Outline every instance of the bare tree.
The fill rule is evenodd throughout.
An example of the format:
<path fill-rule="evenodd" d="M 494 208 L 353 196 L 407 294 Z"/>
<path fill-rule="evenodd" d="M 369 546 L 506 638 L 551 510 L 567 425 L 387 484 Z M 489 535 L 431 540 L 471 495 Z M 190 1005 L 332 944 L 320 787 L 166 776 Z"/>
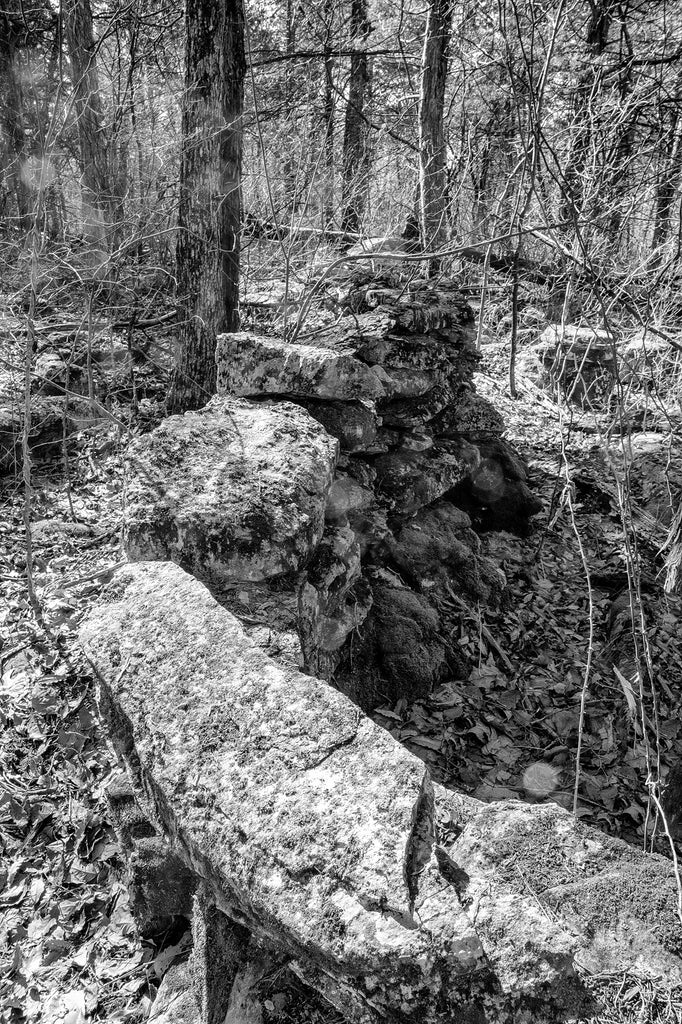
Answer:
<path fill-rule="evenodd" d="M 422 58 L 419 112 L 420 200 L 420 215 L 422 242 L 425 248 L 437 249 L 447 240 L 447 170 L 444 119 L 445 94 L 448 65 L 448 50 L 452 20 L 451 0 L 429 0 Z M 429 270 L 431 274 L 437 273 L 441 261 L 435 257 L 430 263 Z"/>
<path fill-rule="evenodd" d="M 660 174 L 657 188 L 652 248 L 657 249 L 667 241 L 670 235 L 673 209 L 682 174 L 682 121 L 676 105 L 670 113 L 669 124 L 664 127 L 661 123 L 663 152 L 662 159 L 663 166 Z"/>
<path fill-rule="evenodd" d="M 17 69 L 18 51 L 17 42 L 23 26 L 20 3 L 15 0 L 5 0 L 0 13 L 0 94 L 3 98 L 0 102 L 0 121 L 5 141 L 6 159 L 2 170 L 14 194 L 17 210 L 17 223 L 24 230 L 28 229 L 30 222 L 30 192 L 26 183 L 27 148 L 22 109 L 22 98 Z"/>
<path fill-rule="evenodd" d="M 79 139 L 84 231 L 90 240 L 100 246 L 106 245 L 107 226 L 110 219 L 107 147 L 97 69 L 92 10 L 90 0 L 65 0 L 62 8 L 65 34 L 69 56 Z"/>
<path fill-rule="evenodd" d="M 371 73 L 366 47 L 372 28 L 368 15 L 366 0 L 351 0 L 350 35 L 353 52 L 351 56 L 348 95 L 345 119 L 342 172 L 343 180 L 341 226 L 343 231 L 358 232 L 363 222 L 367 198 L 371 160 L 369 140 L 369 128 L 365 114 L 365 109 L 371 89 Z"/>
<path fill-rule="evenodd" d="M 168 404 L 172 413 L 202 406 L 216 389 L 215 344 L 216 333 L 238 329 L 239 240 L 241 215 L 242 122 L 245 64 L 243 0 L 188 0 L 186 8 L 186 81 L 182 117 L 182 144 L 177 252 L 177 282 L 182 318 L 179 330 L 179 347 Z"/>

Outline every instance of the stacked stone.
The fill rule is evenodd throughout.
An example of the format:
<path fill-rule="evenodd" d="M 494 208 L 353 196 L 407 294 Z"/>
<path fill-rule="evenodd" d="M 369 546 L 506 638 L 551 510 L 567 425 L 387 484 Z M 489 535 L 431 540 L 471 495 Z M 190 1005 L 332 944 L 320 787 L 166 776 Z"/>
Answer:
<path fill-rule="evenodd" d="M 421 697 L 442 680 L 467 673 L 458 650 L 446 641 L 436 598 L 450 587 L 476 600 L 493 598 L 504 582 L 499 571 L 481 556 L 479 542 L 461 503 L 507 508 L 520 503 L 523 515 L 536 510 L 519 458 L 499 439 L 503 424 L 494 409 L 476 395 L 471 384 L 476 363 L 472 310 L 454 285 L 414 283 L 408 287 L 384 280 L 357 279 L 345 290 L 341 317 L 291 340 L 244 333 L 223 334 L 217 339 L 218 396 L 199 412 L 166 419 L 156 431 L 134 442 L 129 449 L 124 540 L 131 559 L 172 559 L 223 593 L 236 592 L 248 617 L 267 622 L 270 651 L 275 630 L 279 650 L 292 646 L 282 638 L 296 635 L 300 650 L 293 657 L 307 672 L 334 680 L 362 706 L 371 707 L 402 696 Z"/>
<path fill-rule="evenodd" d="M 558 388 L 571 401 L 585 408 L 598 406 L 601 400 L 612 390 L 620 369 L 615 337 L 605 330 L 568 324 L 552 324 L 543 331 L 536 343 L 521 353 L 519 365 L 523 372 L 538 384 L 553 393 Z"/>
<path fill-rule="evenodd" d="M 303 406 L 339 443 L 340 455 L 327 503 L 324 539 L 308 565 L 299 600 L 299 626 L 307 671 L 330 678 L 347 662 L 342 686 L 365 706 L 403 695 L 420 696 L 446 677 L 466 670 L 460 657 L 443 643 L 439 613 L 426 594 L 436 577 L 477 598 L 488 598 L 501 584 L 500 575 L 482 556 L 468 515 L 443 497 L 462 490 L 461 500 L 510 507 L 510 491 L 522 497 L 523 512 L 536 511 L 521 462 L 499 439 L 503 426 L 499 414 L 473 391 L 472 380 L 477 361 L 473 313 L 453 283 L 396 285 L 389 279 L 354 279 L 341 299 L 344 316 L 291 342 L 244 333 L 220 335 L 217 352 L 219 393 L 253 399 L 289 399 Z M 353 634 L 355 653 L 362 655 L 362 679 L 355 670 L 346 641 Z M 356 632 L 375 605 L 362 635 Z"/>

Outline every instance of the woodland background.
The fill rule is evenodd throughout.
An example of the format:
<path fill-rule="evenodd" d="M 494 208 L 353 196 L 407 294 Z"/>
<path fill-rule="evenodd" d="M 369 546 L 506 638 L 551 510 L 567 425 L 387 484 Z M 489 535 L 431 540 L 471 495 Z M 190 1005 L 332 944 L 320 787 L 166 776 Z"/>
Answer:
<path fill-rule="evenodd" d="M 459 641 L 480 665 L 464 689 L 419 705 L 385 708 L 378 718 L 445 779 L 483 798 L 557 799 L 600 827 L 676 859 L 682 830 L 679 564 L 682 480 L 680 429 L 682 122 L 682 3 L 599 0 L 424 0 L 307 0 L 303 3 L 203 3 L 0 0 L 0 433 L 13 435 L 0 491 L 0 705 L 4 716 L 0 887 L 2 959 L 1 1021 L 145 1020 L 158 979 L 186 940 L 171 933 L 156 945 L 141 941 L 127 907 L 120 856 L 108 820 L 102 791 L 117 770 L 98 730 L 90 678 L 75 648 L 75 630 L 85 607 L 117 561 L 123 452 L 127 440 L 169 412 L 202 405 L 215 387 L 212 348 L 219 329 L 289 330 L 367 250 L 409 273 L 457 277 L 476 311 L 482 362 L 476 386 L 505 414 L 509 437 L 527 457 L 546 510 L 532 536 L 491 538 L 511 583 L 505 610 L 463 621 Z M 559 382 L 542 387 L 532 371 L 534 342 L 552 322 L 603 329 L 616 354 L 637 350 L 632 369 L 576 405 Z M 681 1020 L 682 1002 L 662 1002 L 655 990 L 608 977 L 613 1020 Z M 272 1020 L 322 1019 L 288 992 L 274 993 Z"/>

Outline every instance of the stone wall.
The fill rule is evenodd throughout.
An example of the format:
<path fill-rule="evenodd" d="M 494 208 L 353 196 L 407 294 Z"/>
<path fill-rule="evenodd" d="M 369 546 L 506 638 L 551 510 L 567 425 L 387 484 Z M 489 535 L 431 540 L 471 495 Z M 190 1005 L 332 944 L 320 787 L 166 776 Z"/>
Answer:
<path fill-rule="evenodd" d="M 236 613 L 271 623 L 271 605 L 279 604 L 276 643 L 290 651 L 299 645 L 298 664 L 309 672 L 332 680 L 365 709 L 405 696 L 412 699 L 425 695 L 441 680 L 468 674 L 462 653 L 446 643 L 449 587 L 464 601 L 497 601 L 505 581 L 499 569 L 484 557 L 465 507 L 506 526 L 518 524 L 540 508 L 527 484 L 524 464 L 501 438 L 503 425 L 497 412 L 474 392 L 472 378 L 477 359 L 471 310 L 454 286 L 390 287 L 390 281 L 354 279 L 340 302 L 346 314 L 292 344 L 277 338 L 227 333 L 218 338 L 218 397 L 199 413 L 168 419 L 157 431 L 130 446 L 127 475 L 125 541 L 129 558 L 171 558 L 208 584 Z"/>
<path fill-rule="evenodd" d="M 225 334 L 218 343 L 220 395 L 199 412 L 171 418 L 131 444 L 126 475 L 125 546 L 132 563 L 120 570 L 83 627 L 83 645 L 99 679 L 101 711 L 130 780 L 130 791 L 111 800 L 130 859 L 131 890 L 143 928 L 189 914 L 195 941 L 191 963 L 170 974 L 159 995 L 155 1020 L 221 1021 L 260 1020 L 259 980 L 274 969 L 291 971 L 354 1022 L 559 1021 L 590 1011 L 583 972 L 629 971 L 668 986 L 682 983 L 682 927 L 675 914 L 676 884 L 671 865 L 586 828 L 557 805 L 483 804 L 435 785 L 424 766 L 360 710 L 400 695 L 417 698 L 443 679 L 464 678 L 467 664 L 451 640 L 441 595 L 456 595 L 449 607 L 499 599 L 505 578 L 483 555 L 464 503 L 497 520 L 518 521 L 537 509 L 518 456 L 501 440 L 501 421 L 470 387 L 475 358 L 470 311 L 453 287 L 400 289 L 356 279 L 339 299 L 346 315 L 303 340 Z"/>

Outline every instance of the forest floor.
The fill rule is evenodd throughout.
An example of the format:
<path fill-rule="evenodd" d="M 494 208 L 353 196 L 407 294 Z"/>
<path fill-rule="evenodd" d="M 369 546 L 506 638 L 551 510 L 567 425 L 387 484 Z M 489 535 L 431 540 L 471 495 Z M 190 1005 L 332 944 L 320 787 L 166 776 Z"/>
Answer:
<path fill-rule="evenodd" d="M 510 588 L 501 609 L 491 612 L 472 609 L 457 638 L 476 667 L 470 679 L 443 687 L 427 701 L 382 708 L 375 717 L 430 765 L 435 777 L 484 799 L 555 800 L 572 809 L 579 733 L 581 741 L 578 814 L 591 824 L 631 842 L 670 855 L 646 782 L 682 760 L 682 602 L 663 593 L 655 537 L 640 537 L 639 550 L 647 659 L 653 676 L 613 671 L 620 664 L 607 624 L 628 572 L 621 511 L 600 417 L 570 424 L 565 410 L 521 377 L 518 400 L 508 398 L 504 345 L 490 345 L 476 385 L 505 415 L 508 437 L 529 462 L 533 483 L 546 505 L 526 538 L 497 533 L 483 537 L 484 548 L 503 565 Z M 167 380 L 161 369 L 145 364 L 137 411 L 132 415 L 126 381 L 110 381 L 114 412 L 128 427 L 104 419 L 68 440 L 68 463 L 58 451 L 34 466 L 31 512 L 38 614 L 26 595 L 25 493 L 19 475 L 0 478 L 0 708 L 4 721 L 0 752 L 4 770 L 0 785 L 0 1021 L 4 1024 L 79 1024 L 88 1020 L 119 1024 L 146 1020 L 157 984 L 171 961 L 185 950 L 173 935 L 158 947 L 141 941 L 128 908 L 122 857 L 108 819 L 104 789 L 119 770 L 98 726 L 93 681 L 75 641 L 80 620 L 122 556 L 120 548 L 122 457 L 129 434 L 148 429 L 161 414 Z M 593 980 L 606 993 L 608 1009 L 598 1021 L 681 1024 L 682 1005 L 648 985 L 612 976 Z M 323 1021 L 317 1009 L 300 1007 L 289 991 L 275 992 L 266 1008 L 271 1022 Z M 6 359 L 20 360 L 20 340 L 7 341 Z M 589 650 L 590 670 L 586 690 L 584 684 Z M 566 464 L 574 481 L 565 483 Z"/>

